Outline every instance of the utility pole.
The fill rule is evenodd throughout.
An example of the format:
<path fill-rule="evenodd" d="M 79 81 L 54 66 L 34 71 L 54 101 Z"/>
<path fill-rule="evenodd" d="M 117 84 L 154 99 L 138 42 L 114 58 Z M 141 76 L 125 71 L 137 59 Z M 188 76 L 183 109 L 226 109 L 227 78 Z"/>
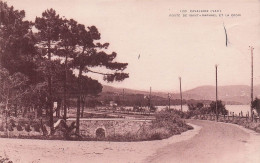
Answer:
<path fill-rule="evenodd" d="M 168 97 L 169 107 L 170 110 L 170 93 L 168 93 Z"/>
<path fill-rule="evenodd" d="M 181 77 L 179 77 L 180 85 L 180 91 L 181 105 L 181 111 L 183 111 L 182 104 L 182 90 L 181 81 Z"/>
<path fill-rule="evenodd" d="M 218 102 L 217 104 L 218 100 L 218 86 L 217 83 L 218 85 L 217 80 L 218 80 L 217 77 L 218 73 L 217 75 L 218 71 L 218 65 L 217 64 L 215 65 L 216 71 L 216 119 L 218 122 Z"/>
<path fill-rule="evenodd" d="M 251 116 L 253 120 L 253 108 L 252 103 L 254 99 L 253 98 L 253 52 L 254 48 L 251 46 L 249 46 L 251 51 L 251 106 L 250 104 L 251 108 Z"/>
<path fill-rule="evenodd" d="M 125 93 L 123 88 L 123 108 L 125 105 L 125 100 L 124 93 Z"/>
<path fill-rule="evenodd" d="M 152 90 L 151 86 L 150 88 L 149 101 L 149 107 L 151 110 L 151 88 Z"/>

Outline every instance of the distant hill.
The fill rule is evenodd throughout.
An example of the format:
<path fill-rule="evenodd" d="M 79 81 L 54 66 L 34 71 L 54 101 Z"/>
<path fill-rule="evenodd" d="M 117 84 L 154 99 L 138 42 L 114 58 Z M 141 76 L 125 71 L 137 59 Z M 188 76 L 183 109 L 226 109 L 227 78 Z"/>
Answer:
<path fill-rule="evenodd" d="M 228 86 L 219 86 L 218 89 L 218 98 L 223 101 L 224 101 L 228 104 L 249 104 L 250 98 L 251 97 L 250 92 L 251 91 L 250 86 L 244 85 L 232 85 Z M 215 100 L 215 86 L 211 86 L 207 85 L 205 86 L 200 86 L 193 89 L 189 90 L 183 92 L 183 99 L 190 100 L 190 99 L 197 100 L 201 100 L 205 101 L 210 100 Z M 103 89 L 101 95 L 102 97 L 107 96 L 105 97 L 112 96 L 119 96 L 123 94 L 123 88 L 116 88 L 111 86 L 103 85 Z M 128 95 L 139 95 L 139 99 L 141 94 L 143 96 L 149 94 L 149 91 L 144 91 L 124 88 L 126 97 Z M 152 95 L 158 99 L 162 100 L 166 100 L 168 96 L 168 93 L 164 92 L 152 92 Z M 254 85 L 254 96 L 256 96 L 260 97 L 260 85 L 256 85 L 255 87 Z M 180 97 L 179 93 L 175 94 L 171 94 L 172 98 L 172 100 L 176 99 L 180 99 Z"/>
<path fill-rule="evenodd" d="M 236 102 L 243 104 L 249 104 L 250 102 L 249 103 L 251 96 L 251 87 L 246 85 L 231 85 L 229 86 L 219 86 L 218 89 L 218 98 L 223 101 Z M 216 89 L 215 86 L 201 86 L 184 92 L 184 95 L 188 96 L 193 95 L 192 98 L 196 100 L 200 99 L 203 100 L 215 100 L 215 93 Z M 260 97 L 260 85 L 256 85 L 255 87 L 254 85 L 254 96 L 256 96 Z"/>
<path fill-rule="evenodd" d="M 119 88 L 114 87 L 105 85 L 103 85 L 102 93 L 103 92 L 111 92 L 121 94 L 123 93 L 123 89 L 124 89 L 125 92 L 129 94 L 146 94 L 149 92 L 137 90 L 124 88 Z"/>

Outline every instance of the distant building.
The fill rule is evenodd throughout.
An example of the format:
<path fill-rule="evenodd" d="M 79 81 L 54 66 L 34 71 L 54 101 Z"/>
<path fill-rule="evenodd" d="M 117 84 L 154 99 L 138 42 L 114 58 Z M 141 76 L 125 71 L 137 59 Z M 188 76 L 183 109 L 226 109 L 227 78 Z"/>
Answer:
<path fill-rule="evenodd" d="M 115 101 L 110 101 L 110 106 L 113 107 L 117 106 L 117 103 L 113 102 Z"/>

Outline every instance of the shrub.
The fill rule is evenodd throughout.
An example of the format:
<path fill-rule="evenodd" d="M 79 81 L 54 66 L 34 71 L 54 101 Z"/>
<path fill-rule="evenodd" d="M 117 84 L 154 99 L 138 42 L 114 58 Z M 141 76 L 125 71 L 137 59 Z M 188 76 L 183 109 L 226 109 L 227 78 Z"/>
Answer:
<path fill-rule="evenodd" d="M 23 129 L 21 125 L 19 123 L 16 128 L 17 128 L 18 131 L 23 131 Z"/>
<path fill-rule="evenodd" d="M 192 126 L 188 125 L 187 124 L 187 129 L 190 130 L 194 129 Z"/>
<path fill-rule="evenodd" d="M 4 128 L 1 124 L 0 128 L 0 132 L 1 130 L 3 133 L 4 129 Z"/>
<path fill-rule="evenodd" d="M 9 123 L 13 126 L 11 127 L 16 127 L 15 122 L 15 120 L 14 119 L 10 119 L 10 122 Z"/>
<path fill-rule="evenodd" d="M 32 126 L 36 132 L 40 132 L 40 128 L 41 128 L 40 124 L 36 123 L 32 125 Z"/>
<path fill-rule="evenodd" d="M 13 129 L 12 125 L 8 125 L 8 129 L 9 131 L 13 131 Z"/>
<path fill-rule="evenodd" d="M 25 130 L 28 132 L 32 131 L 29 124 L 28 123 L 25 127 Z"/>
<path fill-rule="evenodd" d="M 24 119 L 20 119 L 19 118 L 18 123 L 20 126 L 25 126 L 28 122 L 28 120 Z"/>
<path fill-rule="evenodd" d="M 260 99 L 256 98 L 255 99 L 252 103 L 253 104 L 251 104 L 254 109 L 255 109 L 259 116 L 260 114 Z"/>
<path fill-rule="evenodd" d="M 8 159 L 10 158 L 0 156 L 0 163 L 14 163 Z"/>
<path fill-rule="evenodd" d="M 221 100 L 218 100 L 217 102 L 218 110 L 218 114 L 227 115 L 228 112 Z M 212 101 L 210 105 L 211 112 L 215 113 L 216 115 L 216 102 L 214 101 Z"/>
<path fill-rule="evenodd" d="M 153 140 L 162 140 L 161 134 L 159 133 L 155 133 L 151 135 L 150 139 Z"/>
<path fill-rule="evenodd" d="M 165 129 L 169 132 L 167 133 L 161 133 L 160 136 L 161 138 L 165 138 L 176 134 L 180 134 L 180 133 L 188 130 L 188 125 L 180 118 L 180 114 L 181 116 L 183 112 L 182 112 L 175 110 L 168 110 L 164 111 L 156 112 L 155 117 L 156 118 L 153 122 L 152 120 L 152 129 L 164 128 Z M 155 134 L 154 137 L 159 132 L 155 133 L 153 134 Z"/>

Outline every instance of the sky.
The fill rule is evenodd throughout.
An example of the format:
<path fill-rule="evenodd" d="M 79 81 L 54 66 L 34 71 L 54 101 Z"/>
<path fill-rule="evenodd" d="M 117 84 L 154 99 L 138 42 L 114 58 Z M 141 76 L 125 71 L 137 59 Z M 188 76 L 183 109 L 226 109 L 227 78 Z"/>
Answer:
<path fill-rule="evenodd" d="M 260 1 L 258 0 L 187 0 L 92 0 L 7 0 L 7 3 L 17 9 L 26 11 L 26 19 L 34 21 L 36 16 L 40 17 L 42 12 L 47 9 L 51 8 L 55 9 L 57 13 L 69 19 L 72 18 L 82 24 L 88 26 L 95 25 L 101 33 L 101 42 L 110 42 L 109 51 L 115 51 L 118 55 L 116 61 L 130 63 L 125 71 L 131 76 L 122 82 L 107 83 L 103 81 L 101 76 L 90 74 L 85 74 L 97 79 L 104 84 L 122 88 L 127 88 L 145 90 L 149 90 L 150 86 L 156 91 L 178 92 L 179 86 L 179 77 L 182 77 L 182 90 L 188 90 L 203 85 L 215 85 L 215 65 L 218 64 L 218 85 L 250 85 L 251 76 L 251 56 L 249 46 L 254 46 L 254 84 L 260 84 Z M 215 12 L 215 14 L 222 14 L 225 16 L 219 17 L 197 17 L 193 16 L 183 17 L 170 16 L 170 15 L 185 14 L 184 10 L 188 10 L 186 13 L 191 14 L 190 10 L 209 10 L 208 14 L 212 14 L 211 10 L 221 10 L 221 12 Z M 223 25 L 225 26 L 228 39 L 228 46 L 226 46 L 226 39 Z M 242 16 L 231 16 L 231 14 L 239 14 Z M 202 14 L 197 12 L 192 14 Z"/>

